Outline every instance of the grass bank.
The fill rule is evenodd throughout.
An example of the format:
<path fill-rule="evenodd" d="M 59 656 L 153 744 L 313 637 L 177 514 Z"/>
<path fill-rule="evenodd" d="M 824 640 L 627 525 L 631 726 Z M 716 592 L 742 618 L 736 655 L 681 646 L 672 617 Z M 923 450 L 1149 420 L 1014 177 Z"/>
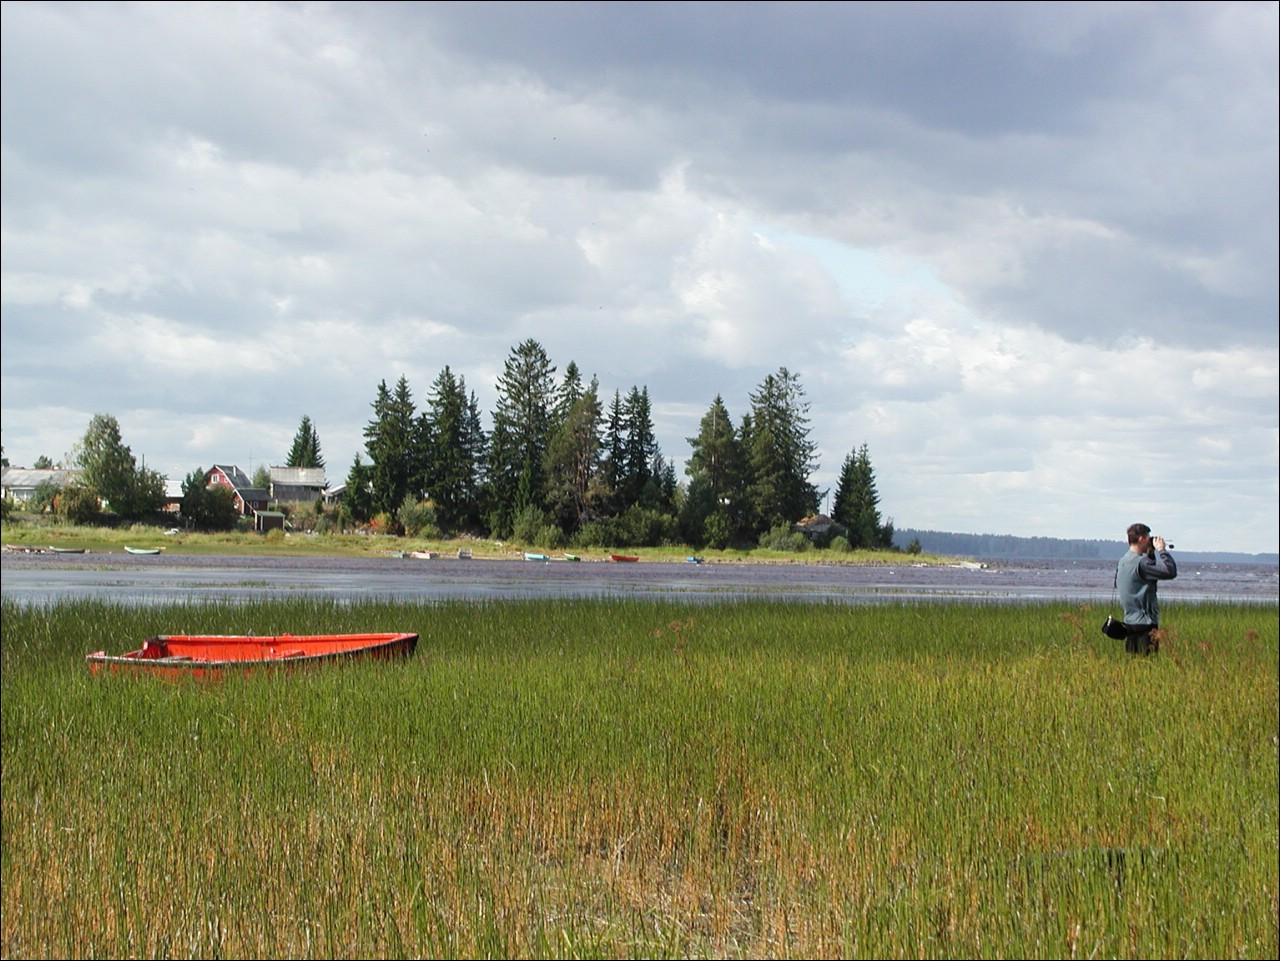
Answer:
<path fill-rule="evenodd" d="M 1277 622 L 1273 610 L 1206 604 L 1171 609 L 1161 655 L 1131 660 L 1095 629 L 1100 612 L 1060 605 L 854 607 L 761 601 L 690 606 L 635 600 L 338 604 L 305 599 L 136 609 L 88 600 L 35 609 L 4 602 L 0 643 L 2 941 L 4 957 L 585 957 L 1275 957 L 1277 952 Z M 188 685 L 89 675 L 82 658 L 93 649 L 126 650 L 151 633 L 418 630 L 423 640 L 410 662 Z"/>
<path fill-rule="evenodd" d="M 559 558 L 564 552 L 533 544 L 473 538 L 431 539 L 372 534 L 297 534 L 275 531 L 264 534 L 252 532 L 198 533 L 140 523 L 114 528 L 65 524 L 52 518 L 12 514 L 0 530 L 0 537 L 7 548 L 32 549 L 63 548 L 99 553 L 124 553 L 125 547 L 158 548 L 173 554 L 210 555 L 356 557 L 415 551 L 434 551 L 452 557 L 460 548 L 471 552 L 474 558 L 522 559 L 525 551 L 543 552 Z M 800 552 L 755 549 L 748 550 L 697 550 L 696 555 L 710 563 L 817 563 L 874 565 L 903 563 L 908 554 L 888 551 L 855 551 L 842 553 L 817 549 Z M 694 549 L 682 546 L 626 548 L 619 551 L 652 562 L 684 562 Z M 584 560 L 609 560 L 609 548 L 567 548 Z M 918 554 L 909 558 L 915 563 L 952 563 L 954 559 Z"/>

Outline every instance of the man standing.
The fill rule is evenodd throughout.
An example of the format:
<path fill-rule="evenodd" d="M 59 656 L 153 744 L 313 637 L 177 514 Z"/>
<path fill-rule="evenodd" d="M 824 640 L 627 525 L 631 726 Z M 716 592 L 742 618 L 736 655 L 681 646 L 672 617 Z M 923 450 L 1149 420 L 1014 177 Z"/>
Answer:
<path fill-rule="evenodd" d="M 1152 538 L 1149 526 L 1136 522 L 1127 529 L 1129 550 L 1118 563 L 1115 583 L 1123 609 L 1126 632 L 1125 644 L 1127 653 L 1147 655 L 1152 652 L 1151 632 L 1159 627 L 1159 610 L 1157 596 L 1157 581 L 1173 579 L 1177 574 L 1176 564 L 1164 539 L 1158 536 Z"/>

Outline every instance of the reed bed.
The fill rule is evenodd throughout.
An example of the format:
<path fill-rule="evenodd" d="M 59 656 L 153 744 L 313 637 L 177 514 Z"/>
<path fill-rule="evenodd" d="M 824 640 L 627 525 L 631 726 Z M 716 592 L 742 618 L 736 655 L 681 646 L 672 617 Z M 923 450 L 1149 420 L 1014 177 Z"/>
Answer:
<path fill-rule="evenodd" d="M 3 955 L 7 957 L 1277 957 L 1278 653 L 1276 609 L 1216 604 L 1173 607 L 1159 657 L 1134 660 L 1096 630 L 1103 612 L 1061 605 L 917 605 L 858 607 L 754 601 L 694 606 L 627 599 L 470 603 L 342 603 L 304 599 L 144 608 L 90 601 L 31 607 L 3 602 L 1 648 Z M 404 631 L 422 634 L 413 660 L 189 684 L 88 674 L 85 653 L 134 649 L 149 634 Z"/>

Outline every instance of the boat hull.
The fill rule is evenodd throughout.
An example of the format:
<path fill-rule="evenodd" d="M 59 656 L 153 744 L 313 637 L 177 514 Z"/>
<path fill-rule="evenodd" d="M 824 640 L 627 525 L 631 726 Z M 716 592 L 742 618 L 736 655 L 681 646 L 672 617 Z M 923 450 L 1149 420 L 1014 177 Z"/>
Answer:
<path fill-rule="evenodd" d="M 365 659 L 387 659 L 410 656 L 414 653 L 419 635 L 415 633 L 370 633 L 372 634 L 241 636 L 211 635 L 160 635 L 146 640 L 141 649 L 120 655 L 107 655 L 104 650 L 87 655 L 89 671 L 153 675 L 173 678 L 218 676 L 228 671 L 250 672 L 263 669 L 326 665 Z"/>
<path fill-rule="evenodd" d="M 634 555 L 610 554 L 612 562 L 633 563 L 639 561 L 639 557 Z"/>

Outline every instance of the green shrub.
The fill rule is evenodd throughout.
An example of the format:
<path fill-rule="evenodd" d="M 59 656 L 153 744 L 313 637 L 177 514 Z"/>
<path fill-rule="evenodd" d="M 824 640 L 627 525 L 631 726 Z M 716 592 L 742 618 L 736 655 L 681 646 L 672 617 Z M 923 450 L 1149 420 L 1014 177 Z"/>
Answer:
<path fill-rule="evenodd" d="M 613 517 L 587 522 L 578 531 L 572 540 L 574 544 L 582 548 L 620 546 L 624 543 L 621 527 Z"/>
<path fill-rule="evenodd" d="M 678 520 L 671 515 L 637 505 L 631 505 L 620 519 L 624 539 L 618 544 L 628 546 L 638 546 L 655 547 L 679 542 L 679 533 Z"/>
<path fill-rule="evenodd" d="M 529 544 L 537 544 L 543 531 L 548 525 L 548 520 L 541 510 L 531 505 L 522 509 L 514 518 L 512 538 L 518 542 Z"/>
<path fill-rule="evenodd" d="M 411 497 L 407 497 L 395 515 L 400 527 L 408 537 L 440 538 L 441 534 L 437 521 L 434 505 L 429 501 L 416 501 Z"/>
<path fill-rule="evenodd" d="M 372 517 L 369 523 L 370 530 L 375 534 L 390 535 L 395 535 L 401 532 L 397 521 L 392 515 L 386 512 L 379 512 Z"/>
<path fill-rule="evenodd" d="M 550 548 L 561 549 L 569 545 L 570 539 L 564 530 L 555 524 L 546 524 L 541 528 L 534 543 Z"/>
<path fill-rule="evenodd" d="M 787 552 L 803 553 L 811 549 L 812 545 L 808 538 L 804 534 L 791 530 L 790 524 L 778 524 L 761 536 L 759 546 L 764 549 Z"/>
<path fill-rule="evenodd" d="M 69 485 L 58 492 L 53 499 L 53 507 L 58 516 L 73 524 L 82 524 L 91 522 L 99 514 L 100 502 L 97 494 L 85 487 L 76 485 Z"/>

